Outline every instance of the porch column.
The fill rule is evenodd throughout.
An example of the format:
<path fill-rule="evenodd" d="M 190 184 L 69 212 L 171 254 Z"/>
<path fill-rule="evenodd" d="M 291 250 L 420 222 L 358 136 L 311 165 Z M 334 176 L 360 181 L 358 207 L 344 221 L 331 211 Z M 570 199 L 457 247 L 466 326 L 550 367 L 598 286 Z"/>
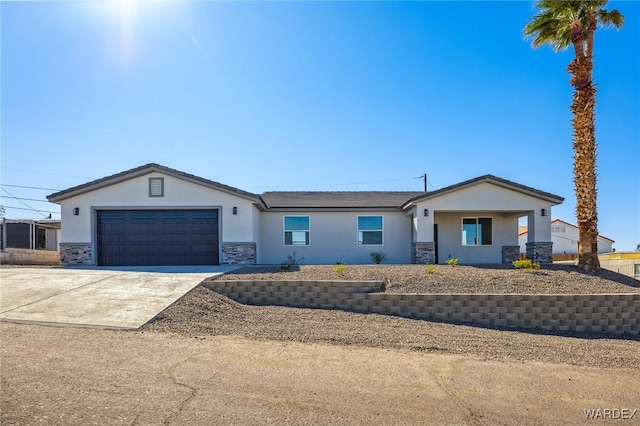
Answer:
<path fill-rule="evenodd" d="M 417 264 L 431 264 L 435 263 L 434 221 L 434 212 L 427 207 L 422 206 L 416 209 L 416 214 L 414 221 L 416 228 L 416 238 L 412 245 L 412 263 Z"/>
<path fill-rule="evenodd" d="M 553 259 L 551 235 L 551 205 L 529 212 L 528 217 L 528 224 L 526 250 L 526 257 L 540 263 L 552 263 Z"/>

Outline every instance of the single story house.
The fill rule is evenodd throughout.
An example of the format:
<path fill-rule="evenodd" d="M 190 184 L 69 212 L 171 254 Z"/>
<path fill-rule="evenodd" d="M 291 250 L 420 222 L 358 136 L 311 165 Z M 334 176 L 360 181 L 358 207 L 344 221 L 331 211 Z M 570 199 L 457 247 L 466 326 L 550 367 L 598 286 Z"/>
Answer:
<path fill-rule="evenodd" d="M 578 254 L 579 231 L 577 226 L 559 219 L 551 220 L 551 240 L 553 244 L 553 254 Z M 615 241 L 599 234 L 598 239 L 598 253 L 608 253 L 612 252 L 612 247 Z M 519 238 L 520 249 L 522 253 L 526 253 L 526 245 L 528 237 L 527 227 L 521 227 Z"/>
<path fill-rule="evenodd" d="M 371 263 L 371 252 L 385 251 L 388 263 L 444 263 L 450 258 L 457 258 L 460 263 L 496 263 L 509 262 L 519 257 L 518 218 L 528 217 L 529 235 L 526 249 L 530 257 L 543 262 L 552 262 L 551 223 L 551 207 L 564 201 L 562 197 L 490 175 L 483 176 L 433 191 L 268 192 L 255 194 L 163 166 L 151 163 L 49 195 L 48 200 L 61 205 L 62 227 L 60 246 L 62 264 L 120 265 L 249 264 L 280 264 L 293 252 L 307 264 L 362 264 Z"/>

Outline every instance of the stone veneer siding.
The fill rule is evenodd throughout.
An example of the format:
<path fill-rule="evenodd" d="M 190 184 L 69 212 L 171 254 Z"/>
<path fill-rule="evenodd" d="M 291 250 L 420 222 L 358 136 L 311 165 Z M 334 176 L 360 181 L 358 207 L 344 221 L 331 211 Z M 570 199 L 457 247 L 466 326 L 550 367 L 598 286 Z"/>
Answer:
<path fill-rule="evenodd" d="M 236 265 L 252 265 L 256 264 L 256 243 L 250 242 L 246 242 L 242 243 L 222 243 L 222 264 Z"/>
<path fill-rule="evenodd" d="M 518 260 L 520 256 L 520 246 L 502 246 L 502 263 L 509 264 L 516 260 Z"/>
<path fill-rule="evenodd" d="M 418 242 L 412 244 L 412 264 L 435 264 L 435 242 Z"/>
<path fill-rule="evenodd" d="M 305 308 L 336 309 L 364 313 L 372 313 L 455 323 L 468 323 L 488 327 L 497 327 L 517 329 L 537 329 L 562 332 L 598 332 L 640 335 L 640 293 L 622 294 L 561 294 L 547 295 L 525 294 L 408 294 L 380 293 L 384 284 L 377 282 L 320 281 L 214 281 L 205 281 L 202 285 L 241 303 L 260 305 L 272 305 Z"/>
<path fill-rule="evenodd" d="M 535 242 L 531 243 L 527 242 L 526 245 L 526 257 L 536 262 L 545 263 L 553 263 L 553 258 L 552 248 L 553 242 Z"/>
<path fill-rule="evenodd" d="M 92 265 L 92 247 L 91 243 L 60 243 L 60 263 L 64 265 Z"/>

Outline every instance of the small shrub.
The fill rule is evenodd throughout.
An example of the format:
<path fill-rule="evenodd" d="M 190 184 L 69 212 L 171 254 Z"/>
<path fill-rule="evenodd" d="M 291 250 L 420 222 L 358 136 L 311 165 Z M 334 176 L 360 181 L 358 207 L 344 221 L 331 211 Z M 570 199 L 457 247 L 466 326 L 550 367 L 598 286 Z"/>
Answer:
<path fill-rule="evenodd" d="M 522 259 L 520 260 L 516 260 L 512 262 L 513 266 L 517 269 L 524 269 L 527 271 L 540 270 L 541 267 L 539 262 L 534 262 L 533 260 L 529 259 Z"/>
<path fill-rule="evenodd" d="M 428 274 L 430 275 L 435 274 L 436 270 L 436 266 L 434 265 L 426 265 L 425 269 L 427 273 Z"/>
<path fill-rule="evenodd" d="M 386 253 L 382 251 L 378 251 L 380 252 L 373 252 L 370 254 L 373 262 L 376 264 L 381 264 L 385 259 L 386 261 Z"/>
<path fill-rule="evenodd" d="M 458 265 L 458 259 L 456 258 L 449 258 L 446 262 L 447 265 L 454 266 Z"/>
<path fill-rule="evenodd" d="M 290 265 L 298 265 L 300 261 L 304 260 L 304 258 L 297 258 L 296 256 L 296 252 L 294 251 L 293 253 L 287 256 L 287 260 L 286 263 L 288 263 Z"/>
<path fill-rule="evenodd" d="M 280 265 L 280 270 L 283 271 L 287 271 L 291 270 L 291 264 L 287 262 L 282 262 Z"/>
<path fill-rule="evenodd" d="M 334 276 L 341 279 L 344 278 L 345 274 L 347 270 L 347 265 L 343 263 L 337 263 L 333 268 Z"/>

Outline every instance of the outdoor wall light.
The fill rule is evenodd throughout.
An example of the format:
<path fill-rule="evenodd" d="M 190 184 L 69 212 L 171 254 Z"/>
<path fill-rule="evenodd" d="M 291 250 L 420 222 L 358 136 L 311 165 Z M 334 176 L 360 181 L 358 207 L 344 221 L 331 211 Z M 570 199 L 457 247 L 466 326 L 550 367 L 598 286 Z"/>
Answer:
<path fill-rule="evenodd" d="M 237 207 L 233 207 L 232 209 L 232 213 L 233 215 L 237 215 L 238 211 L 238 208 Z"/>
<path fill-rule="evenodd" d="M 429 211 L 428 209 L 424 209 L 424 216 L 427 217 L 429 216 Z"/>
<path fill-rule="evenodd" d="M 541 216 L 547 216 L 547 210 L 543 208 L 542 210 L 541 208 Z"/>
<path fill-rule="evenodd" d="M 77 215 L 75 216 L 79 215 L 79 208 L 77 207 L 75 208 L 73 208 L 73 215 Z"/>

